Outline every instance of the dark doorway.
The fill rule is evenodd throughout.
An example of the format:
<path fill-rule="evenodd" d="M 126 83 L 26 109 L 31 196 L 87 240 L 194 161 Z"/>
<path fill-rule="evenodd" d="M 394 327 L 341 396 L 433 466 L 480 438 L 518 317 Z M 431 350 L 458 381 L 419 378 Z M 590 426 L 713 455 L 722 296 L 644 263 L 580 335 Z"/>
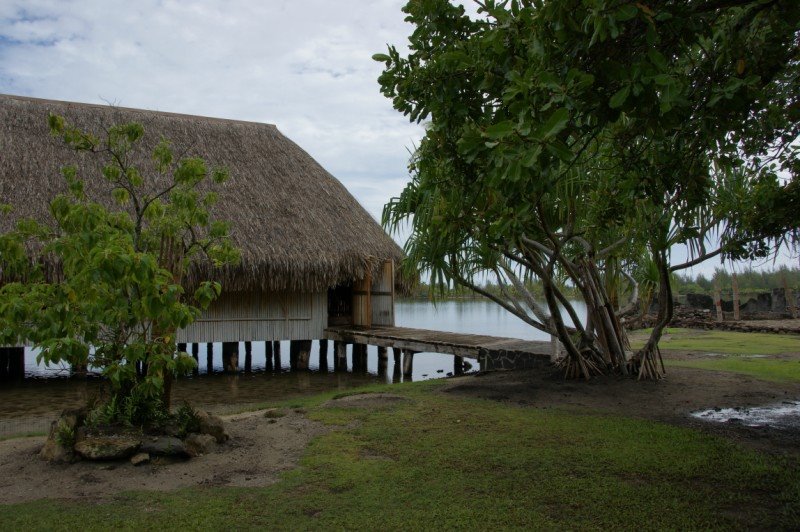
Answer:
<path fill-rule="evenodd" d="M 352 325 L 353 319 L 353 312 L 352 308 L 353 298 L 353 288 L 351 283 L 346 285 L 339 285 L 328 290 L 328 326 L 343 326 Z"/>

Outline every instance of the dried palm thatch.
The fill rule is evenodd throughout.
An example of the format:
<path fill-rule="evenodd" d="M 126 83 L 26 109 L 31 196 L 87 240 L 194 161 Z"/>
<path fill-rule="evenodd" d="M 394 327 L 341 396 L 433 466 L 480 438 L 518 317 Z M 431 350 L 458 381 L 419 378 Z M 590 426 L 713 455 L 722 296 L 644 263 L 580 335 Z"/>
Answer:
<path fill-rule="evenodd" d="M 63 115 L 72 125 L 99 134 L 110 125 L 135 121 L 145 126 L 145 137 L 136 163 L 145 175 L 152 165 L 149 155 L 160 138 L 168 139 L 177 155 L 203 157 L 210 165 L 228 167 L 231 178 L 222 185 L 215 185 L 220 199 L 213 212 L 214 217 L 230 222 L 233 241 L 243 256 L 238 266 L 215 270 L 210 263 L 198 262 L 187 280 L 202 278 L 219 280 L 226 290 L 271 290 L 316 291 L 365 277 L 369 270 L 376 275 L 383 261 L 401 259 L 402 251 L 341 183 L 273 125 L 150 111 L 0 95 L 0 203 L 13 205 L 13 216 L 0 217 L 0 231 L 7 231 L 15 218 L 31 217 L 46 223 L 49 217 L 48 201 L 66 188 L 60 169 L 66 165 L 77 165 L 90 197 L 111 204 L 110 187 L 100 174 L 101 158 L 76 153 L 48 133 L 47 113 Z"/>

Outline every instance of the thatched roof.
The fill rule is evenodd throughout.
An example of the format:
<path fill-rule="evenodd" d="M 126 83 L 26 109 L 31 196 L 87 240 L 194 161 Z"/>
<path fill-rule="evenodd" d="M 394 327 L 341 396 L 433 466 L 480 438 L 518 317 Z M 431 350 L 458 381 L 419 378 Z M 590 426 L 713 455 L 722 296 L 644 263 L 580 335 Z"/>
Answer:
<path fill-rule="evenodd" d="M 213 212 L 216 217 L 231 222 L 233 242 L 241 251 L 242 260 L 240 266 L 224 271 L 211 271 L 210 265 L 201 265 L 198 273 L 219 280 L 227 290 L 273 289 L 320 290 L 346 281 L 364 278 L 368 268 L 376 272 L 384 260 L 401 258 L 401 250 L 339 181 L 318 164 L 310 155 L 278 131 L 275 125 L 151 111 L 0 95 L 0 202 L 13 205 L 13 218 L 32 217 L 44 222 L 48 219 L 47 202 L 56 194 L 65 190 L 65 183 L 59 168 L 76 163 L 92 197 L 109 197 L 108 185 L 100 176 L 100 158 L 77 154 L 51 135 L 47 123 L 48 113 L 64 115 L 69 123 L 99 135 L 110 125 L 134 121 L 144 125 L 145 133 L 140 164 L 143 169 L 150 167 L 149 152 L 162 137 L 171 141 L 175 153 L 201 157 L 211 165 L 228 167 L 231 177 L 226 183 L 217 186 L 220 199 Z M 10 217 L 0 217 L 0 231 L 9 230 Z"/>

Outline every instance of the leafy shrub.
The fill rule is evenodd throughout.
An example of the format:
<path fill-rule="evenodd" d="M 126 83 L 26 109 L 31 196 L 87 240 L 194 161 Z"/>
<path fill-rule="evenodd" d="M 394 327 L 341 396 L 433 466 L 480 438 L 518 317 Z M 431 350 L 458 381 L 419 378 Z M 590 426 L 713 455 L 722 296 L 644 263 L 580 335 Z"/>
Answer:
<path fill-rule="evenodd" d="M 179 428 L 178 433 L 179 437 L 183 437 L 191 433 L 200 432 L 200 419 L 196 411 L 186 402 L 184 402 L 174 415 L 174 419 Z"/>

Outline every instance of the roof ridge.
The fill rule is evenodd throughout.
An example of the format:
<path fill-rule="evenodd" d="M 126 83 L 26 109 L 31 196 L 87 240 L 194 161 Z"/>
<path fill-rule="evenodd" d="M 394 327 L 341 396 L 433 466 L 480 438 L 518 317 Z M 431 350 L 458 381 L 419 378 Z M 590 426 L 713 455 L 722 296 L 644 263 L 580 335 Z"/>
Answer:
<path fill-rule="evenodd" d="M 278 128 L 275 124 L 262 122 L 198 115 L 187 114 L 148 109 L 119 106 L 111 104 L 100 104 L 41 98 L 18 95 L 0 93 L 0 99 L 14 99 L 33 102 L 62 104 L 69 106 L 76 106 L 97 108 L 104 109 L 113 109 L 125 111 L 142 112 L 171 117 L 187 119 L 201 119 L 209 121 L 218 121 L 224 123 L 235 123 L 247 125 L 265 126 L 276 129 Z"/>

